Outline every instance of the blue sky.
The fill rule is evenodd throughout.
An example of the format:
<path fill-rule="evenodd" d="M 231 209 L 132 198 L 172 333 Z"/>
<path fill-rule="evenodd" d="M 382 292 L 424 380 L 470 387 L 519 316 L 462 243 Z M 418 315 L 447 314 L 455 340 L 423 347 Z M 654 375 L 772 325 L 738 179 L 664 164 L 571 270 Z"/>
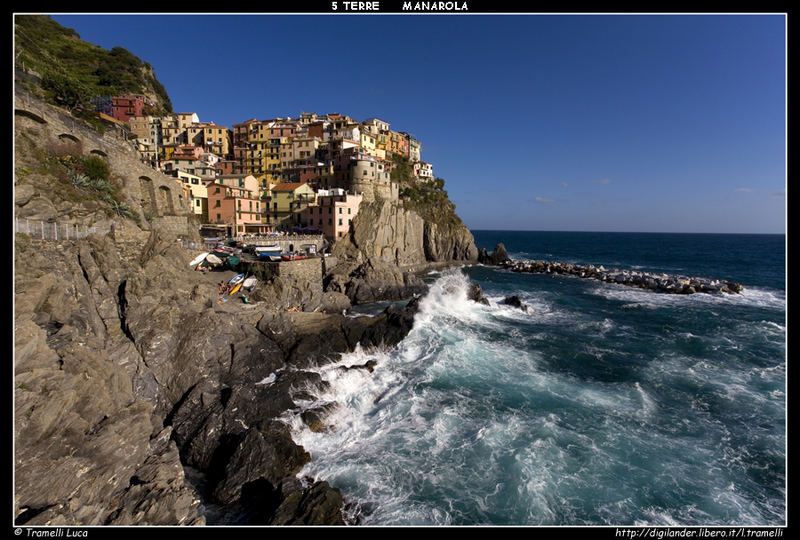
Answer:
<path fill-rule="evenodd" d="M 784 15 L 484 15 L 390 15 L 179 15 L 53 15 L 53 19 L 103 48 L 122 46 L 150 64 L 170 95 L 175 112 L 196 112 L 201 120 L 229 126 L 252 118 L 297 117 L 301 112 L 342 113 L 361 121 L 376 116 L 422 141 L 422 159 L 432 163 L 466 225 L 473 229 L 669 232 L 784 233 L 786 202 L 786 31 Z"/>

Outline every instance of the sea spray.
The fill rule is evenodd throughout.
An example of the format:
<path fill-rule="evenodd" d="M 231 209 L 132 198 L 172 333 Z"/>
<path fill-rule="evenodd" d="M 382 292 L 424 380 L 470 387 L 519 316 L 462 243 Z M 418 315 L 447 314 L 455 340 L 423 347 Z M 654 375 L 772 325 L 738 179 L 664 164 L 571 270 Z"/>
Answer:
<path fill-rule="evenodd" d="M 318 399 L 341 404 L 328 420 L 334 430 L 316 434 L 294 418 L 294 438 L 313 455 L 303 473 L 327 480 L 353 502 L 362 525 L 571 525 L 670 524 L 693 525 L 782 524 L 785 519 L 785 292 L 763 283 L 747 283 L 742 295 L 673 297 L 602 283 L 534 275 L 515 275 L 496 268 L 477 266 L 438 274 L 420 303 L 413 330 L 395 349 L 358 350 L 319 370 L 331 391 Z M 471 302 L 466 294 L 471 283 L 481 284 L 490 305 Z M 531 308 L 526 312 L 502 302 L 509 295 L 516 294 Z M 375 371 L 341 369 L 375 360 Z"/>

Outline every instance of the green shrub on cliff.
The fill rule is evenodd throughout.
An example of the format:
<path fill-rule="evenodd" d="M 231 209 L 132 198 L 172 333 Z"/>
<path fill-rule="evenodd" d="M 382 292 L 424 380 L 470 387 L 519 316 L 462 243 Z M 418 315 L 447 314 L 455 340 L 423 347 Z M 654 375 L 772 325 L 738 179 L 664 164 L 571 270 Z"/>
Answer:
<path fill-rule="evenodd" d="M 15 15 L 15 65 L 41 73 L 43 86 L 47 85 L 47 96 L 52 103 L 72 109 L 79 109 L 78 105 L 83 105 L 85 109 L 93 109 L 88 103 L 95 96 L 130 94 L 146 94 L 156 96 L 158 101 L 155 110 L 171 113 L 172 106 L 165 89 L 156 79 L 152 72 L 152 67 L 122 47 L 113 47 L 110 51 L 82 40 L 74 30 L 63 27 L 47 15 Z"/>
<path fill-rule="evenodd" d="M 415 184 L 416 180 L 413 171 L 413 164 L 409 158 L 400 154 L 392 154 L 392 169 L 390 175 L 391 180 L 398 183 L 402 187 Z"/>
<path fill-rule="evenodd" d="M 401 190 L 400 195 L 405 208 L 415 211 L 427 221 L 442 224 L 449 224 L 458 225 L 462 223 L 455 211 L 455 206 L 449 199 L 447 192 L 443 189 L 445 181 L 441 178 L 436 178 L 432 181 L 422 182 L 407 186 Z"/>
<path fill-rule="evenodd" d="M 78 109 L 83 109 L 89 106 L 92 95 L 92 90 L 86 85 L 81 82 L 78 78 L 65 73 L 53 70 L 49 70 L 42 76 L 42 86 L 49 101 L 66 108 L 69 110 Z"/>

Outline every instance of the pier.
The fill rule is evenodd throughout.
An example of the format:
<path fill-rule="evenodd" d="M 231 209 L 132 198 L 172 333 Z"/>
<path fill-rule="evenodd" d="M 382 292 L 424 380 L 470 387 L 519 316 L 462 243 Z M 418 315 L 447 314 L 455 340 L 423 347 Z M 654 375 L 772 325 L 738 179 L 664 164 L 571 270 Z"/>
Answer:
<path fill-rule="evenodd" d="M 663 273 L 651 273 L 627 270 L 613 269 L 606 269 L 602 266 L 590 265 L 586 266 L 566 263 L 546 261 L 519 261 L 507 260 L 500 265 L 514 272 L 527 273 L 536 273 L 556 275 L 567 275 L 655 291 L 663 293 L 680 294 L 709 293 L 709 294 L 722 293 L 736 294 L 742 292 L 745 288 L 740 284 L 732 281 L 675 275 Z"/>

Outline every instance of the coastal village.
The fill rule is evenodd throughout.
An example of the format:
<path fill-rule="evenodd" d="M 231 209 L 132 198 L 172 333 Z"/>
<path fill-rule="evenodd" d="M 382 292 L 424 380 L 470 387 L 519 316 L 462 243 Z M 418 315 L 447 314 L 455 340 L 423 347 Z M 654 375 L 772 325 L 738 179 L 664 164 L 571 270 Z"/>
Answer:
<path fill-rule="evenodd" d="M 25 528 L 82 526 L 267 525 L 358 525 L 362 506 L 326 479 L 306 474 L 304 467 L 316 458 L 295 440 L 294 426 L 320 435 L 337 432 L 336 410 L 345 405 L 331 395 L 326 373 L 370 374 L 384 361 L 361 356 L 364 351 L 392 350 L 410 334 L 428 288 L 425 277 L 450 266 L 484 264 L 507 271 L 578 277 L 669 293 L 740 292 L 738 284 L 559 263 L 511 260 L 502 243 L 489 255 L 457 215 L 430 163 L 421 160 L 421 142 L 378 117 L 359 121 L 342 114 L 301 112 L 298 118 L 249 119 L 228 128 L 201 119 L 197 113 L 154 113 L 154 104 L 136 90 L 87 90 L 80 102 L 64 102 L 64 92 L 51 93 L 46 82 L 66 80 L 46 73 L 15 66 L 14 145 L 14 525 Z M 96 50 L 82 47 L 70 32 L 51 54 L 38 46 L 59 30 L 43 18 L 29 18 L 23 32 L 32 36 L 33 57 L 51 62 L 70 52 L 73 60 Z M 116 49 L 100 61 L 118 60 L 149 77 L 152 70 L 124 50 Z M 476 282 L 467 291 L 471 301 L 492 305 Z M 498 303 L 529 311 L 516 294 Z M 392 397 L 384 391 L 370 398 L 373 404 Z M 126 95 L 95 97 L 87 107 L 90 96 L 120 92 Z M 71 71 L 74 82 L 82 77 L 77 65 Z"/>
<path fill-rule="evenodd" d="M 331 242 L 345 235 L 362 202 L 378 200 L 397 200 L 400 195 L 398 183 L 392 180 L 391 172 L 398 160 L 409 165 L 416 182 L 434 182 L 432 165 L 421 160 L 421 143 L 409 133 L 391 130 L 388 122 L 375 118 L 358 121 L 348 116 L 336 113 L 321 115 L 303 112 L 296 118 L 251 119 L 233 125 L 233 129 L 210 122 L 201 121 L 197 113 L 178 113 L 161 116 L 146 115 L 150 103 L 144 95 L 98 97 L 92 101 L 99 114 L 129 128 L 142 162 L 174 178 L 183 191 L 190 210 L 202 225 L 205 235 L 233 238 L 252 235 L 299 232 L 321 234 Z"/>

